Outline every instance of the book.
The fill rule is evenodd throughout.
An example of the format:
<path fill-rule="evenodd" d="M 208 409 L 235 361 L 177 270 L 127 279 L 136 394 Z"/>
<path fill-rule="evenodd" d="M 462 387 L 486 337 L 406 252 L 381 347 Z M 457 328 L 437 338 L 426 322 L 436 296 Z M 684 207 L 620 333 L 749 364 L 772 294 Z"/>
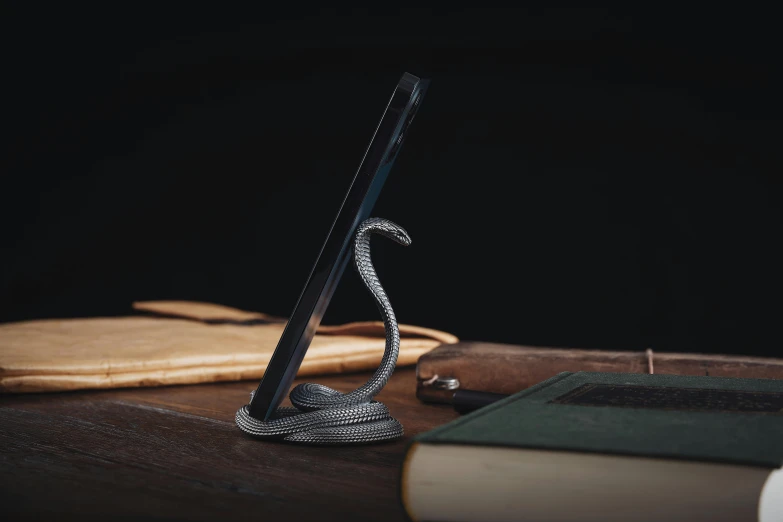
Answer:
<path fill-rule="evenodd" d="M 738 521 L 783 522 L 783 380 L 653 374 L 562 372 L 552 378 L 414 438 L 407 449 L 400 480 L 401 502 L 413 521 L 524 521 L 551 522 Z"/>
<path fill-rule="evenodd" d="M 529 346 L 471 341 L 461 341 L 441 345 L 421 356 L 417 363 L 417 396 L 421 401 L 449 403 L 455 389 L 508 394 L 515 393 L 564 371 L 616 372 L 629 373 L 653 373 L 752 378 L 783 379 L 783 358 L 760 357 L 743 355 L 655 352 L 651 350 L 623 351 Z M 450 386 L 439 386 L 447 382 Z"/>

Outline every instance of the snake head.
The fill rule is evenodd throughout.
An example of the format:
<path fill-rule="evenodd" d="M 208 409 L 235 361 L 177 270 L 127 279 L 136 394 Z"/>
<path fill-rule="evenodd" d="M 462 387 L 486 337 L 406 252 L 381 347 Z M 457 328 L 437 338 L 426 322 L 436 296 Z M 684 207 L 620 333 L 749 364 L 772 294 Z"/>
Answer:
<path fill-rule="evenodd" d="M 406 230 L 393 223 L 394 229 L 388 237 L 398 243 L 404 246 L 409 246 L 412 241 Z"/>
<path fill-rule="evenodd" d="M 379 228 L 372 230 L 404 246 L 409 246 L 412 241 L 409 235 L 405 229 L 395 223 L 388 220 L 379 220 Z"/>
<path fill-rule="evenodd" d="M 374 233 L 384 236 L 404 246 L 409 246 L 412 241 L 406 230 L 392 221 L 380 218 L 370 218 L 362 222 L 356 236 L 365 236 Z"/>

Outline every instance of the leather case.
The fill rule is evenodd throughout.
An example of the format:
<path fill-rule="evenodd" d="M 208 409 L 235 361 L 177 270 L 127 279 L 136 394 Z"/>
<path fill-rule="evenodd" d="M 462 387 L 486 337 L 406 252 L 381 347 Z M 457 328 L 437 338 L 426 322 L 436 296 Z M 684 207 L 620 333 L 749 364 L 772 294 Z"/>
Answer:
<path fill-rule="evenodd" d="M 175 301 L 134 302 L 135 314 L 124 317 L 108 317 L 40 320 L 0 324 L 0 393 L 46 392 L 96 388 L 150 386 L 261 379 L 286 323 L 285 319 L 210 303 Z M 299 372 L 299 376 L 372 370 L 377 367 L 384 353 L 385 341 L 384 325 L 380 320 L 320 326 Z M 457 338 L 449 333 L 413 325 L 399 324 L 401 337 L 398 365 L 414 365 L 422 354 L 443 343 L 456 342 Z"/>
<path fill-rule="evenodd" d="M 421 356 L 417 364 L 417 398 L 427 402 L 450 402 L 455 388 L 505 394 L 512 394 L 564 371 L 651 373 L 783 379 L 783 359 L 744 356 L 643 351 L 612 351 L 539 347 L 492 343 L 464 341 L 453 344 L 444 344 Z"/>

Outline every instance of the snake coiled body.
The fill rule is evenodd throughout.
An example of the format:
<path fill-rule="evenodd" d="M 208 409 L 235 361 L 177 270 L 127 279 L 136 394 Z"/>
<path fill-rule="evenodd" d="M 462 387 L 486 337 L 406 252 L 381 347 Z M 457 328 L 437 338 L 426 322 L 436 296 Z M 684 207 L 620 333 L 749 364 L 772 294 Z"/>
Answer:
<path fill-rule="evenodd" d="M 403 426 L 391 416 L 385 405 L 373 400 L 386 384 L 393 373 L 399 353 L 400 341 L 399 329 L 392 307 L 372 265 L 370 251 L 370 240 L 372 233 L 382 235 L 406 246 L 412 242 L 406 231 L 391 221 L 378 218 L 370 218 L 359 224 L 354 241 L 354 267 L 373 297 L 382 316 L 386 338 L 385 349 L 380 365 L 368 382 L 352 392 L 342 393 L 322 385 L 307 383 L 296 386 L 288 396 L 295 408 L 280 407 L 272 418 L 264 422 L 249 415 L 247 406 L 243 406 L 236 414 L 236 423 L 241 430 L 256 437 L 275 439 L 304 444 L 325 445 L 363 444 L 395 439 L 403 435 Z"/>

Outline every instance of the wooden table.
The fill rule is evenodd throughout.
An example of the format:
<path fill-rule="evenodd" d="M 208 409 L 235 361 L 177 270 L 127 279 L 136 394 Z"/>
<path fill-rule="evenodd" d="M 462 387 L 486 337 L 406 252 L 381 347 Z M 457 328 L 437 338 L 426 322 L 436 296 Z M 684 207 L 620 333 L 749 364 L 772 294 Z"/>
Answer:
<path fill-rule="evenodd" d="M 412 368 L 398 369 L 379 397 L 407 430 L 404 440 L 372 446 L 323 448 L 296 446 L 252 439 L 235 428 L 234 415 L 257 383 L 250 382 L 44 394 L 0 396 L 0 485 L 3 519 L 24 519 L 134 520 L 145 519 L 282 521 L 287 520 L 406 520 L 398 498 L 399 470 L 409 437 L 456 418 L 457 414 L 449 407 L 420 404 L 415 397 L 415 374 Z M 353 390 L 369 378 L 369 373 L 307 379 L 344 391 Z"/>

